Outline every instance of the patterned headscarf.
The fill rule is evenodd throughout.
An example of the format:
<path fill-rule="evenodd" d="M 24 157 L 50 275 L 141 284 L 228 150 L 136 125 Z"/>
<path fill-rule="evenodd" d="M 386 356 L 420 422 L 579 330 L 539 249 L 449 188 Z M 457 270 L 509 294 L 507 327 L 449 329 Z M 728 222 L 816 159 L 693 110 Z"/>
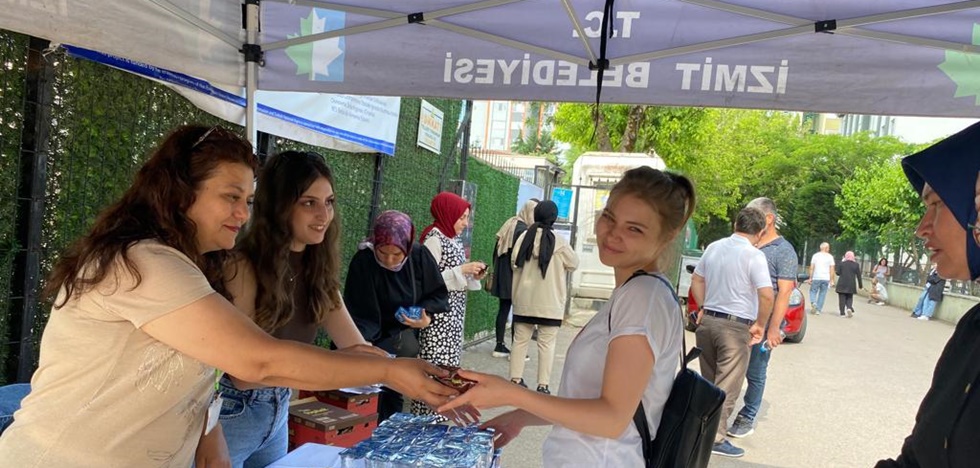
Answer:
<path fill-rule="evenodd" d="M 980 123 L 976 123 L 922 151 L 902 159 L 902 166 L 906 176 L 917 193 L 921 195 L 925 184 L 929 184 L 967 233 L 966 244 L 967 261 L 971 277 L 974 281 L 980 277 L 980 231 L 975 230 L 978 216 L 975 200 L 977 194 L 977 179 L 980 172 Z"/>
<path fill-rule="evenodd" d="M 855 259 L 855 255 L 853 251 L 848 251 L 844 254 L 843 259 L 843 261 L 856 261 Z"/>
<path fill-rule="evenodd" d="M 455 238 L 459 233 L 455 232 L 455 224 L 462 216 L 465 211 L 471 207 L 469 202 L 457 195 L 450 192 L 441 192 L 434 197 L 430 206 L 430 211 L 435 221 L 426 227 L 421 234 L 419 240 L 423 243 L 430 230 L 434 227 L 438 228 L 444 235 L 450 238 Z"/>
<path fill-rule="evenodd" d="M 360 245 L 360 249 L 370 248 L 373 252 L 375 248 L 391 245 L 399 248 L 405 256 L 401 263 L 394 267 L 387 267 L 379 261 L 380 266 L 395 272 L 400 271 L 410 254 L 415 232 L 411 219 L 407 214 L 393 210 L 389 210 L 381 213 L 375 220 L 371 236 Z"/>

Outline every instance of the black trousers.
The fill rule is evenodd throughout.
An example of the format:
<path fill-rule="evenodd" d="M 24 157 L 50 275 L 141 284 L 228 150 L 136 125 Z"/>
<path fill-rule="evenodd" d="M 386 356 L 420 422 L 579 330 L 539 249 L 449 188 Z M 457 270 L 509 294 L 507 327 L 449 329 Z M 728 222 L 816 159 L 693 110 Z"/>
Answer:
<path fill-rule="evenodd" d="M 504 335 L 507 321 L 513 301 L 509 299 L 499 299 L 499 306 L 495 323 L 495 333 L 496 343 L 500 344 L 504 343 Z"/>
<path fill-rule="evenodd" d="M 853 298 L 854 294 L 848 293 L 838 293 L 839 299 L 839 307 L 840 315 L 845 315 L 847 309 L 853 309 Z"/>

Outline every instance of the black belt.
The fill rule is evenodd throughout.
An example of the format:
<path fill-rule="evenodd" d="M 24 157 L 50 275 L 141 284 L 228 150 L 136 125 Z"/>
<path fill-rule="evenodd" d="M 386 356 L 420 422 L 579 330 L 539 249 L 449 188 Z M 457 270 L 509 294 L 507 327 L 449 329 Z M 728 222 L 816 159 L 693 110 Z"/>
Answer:
<path fill-rule="evenodd" d="M 756 322 L 750 319 L 742 318 L 731 314 L 709 310 L 705 308 L 704 313 L 707 315 L 722 319 L 736 322 L 751 326 Z"/>

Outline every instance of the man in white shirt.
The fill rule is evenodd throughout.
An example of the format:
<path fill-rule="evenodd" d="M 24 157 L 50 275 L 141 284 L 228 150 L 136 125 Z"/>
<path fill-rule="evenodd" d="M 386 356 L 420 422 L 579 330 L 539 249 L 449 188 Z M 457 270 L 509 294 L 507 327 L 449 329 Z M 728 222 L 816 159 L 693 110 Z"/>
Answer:
<path fill-rule="evenodd" d="M 820 315 L 828 289 L 833 287 L 836 277 L 835 268 L 835 262 L 833 256 L 829 253 L 830 247 L 829 243 L 825 242 L 820 245 L 820 250 L 812 256 L 809 269 L 809 278 L 806 282 L 810 284 L 810 291 L 811 313 Z"/>
<path fill-rule="evenodd" d="M 697 346 L 702 349 L 700 368 L 703 376 L 726 392 L 726 398 L 722 407 L 721 422 L 716 433 L 712 452 L 717 455 L 740 458 L 745 451 L 733 445 L 726 437 L 728 421 L 741 390 L 750 358 L 750 346 L 762 340 L 765 327 L 773 308 L 774 294 L 766 256 L 755 246 L 765 234 L 766 216 L 759 208 L 747 207 L 739 212 L 735 224 L 735 233 L 729 237 L 714 242 L 707 247 L 692 276 L 691 293 L 696 301 L 704 306 L 698 311 Z"/>

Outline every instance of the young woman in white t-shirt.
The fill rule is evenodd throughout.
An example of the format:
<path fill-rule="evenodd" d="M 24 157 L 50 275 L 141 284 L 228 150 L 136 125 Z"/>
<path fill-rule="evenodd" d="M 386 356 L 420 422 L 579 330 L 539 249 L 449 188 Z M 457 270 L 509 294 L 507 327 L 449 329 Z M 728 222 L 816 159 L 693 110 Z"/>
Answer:
<path fill-rule="evenodd" d="M 469 371 L 460 371 L 462 376 L 479 382 L 471 390 L 443 406 L 440 412 L 469 404 L 479 409 L 512 405 L 516 409 L 490 420 L 483 426 L 494 428 L 498 434 L 497 446 L 503 446 L 518 435 L 525 426 L 554 425 L 543 447 L 545 465 L 551 467 L 590 466 L 644 466 L 640 436 L 631 419 L 642 399 L 652 437 L 656 434 L 665 404 L 677 372 L 683 332 L 680 314 L 670 286 L 659 278 L 647 275 L 630 279 L 638 270 L 660 276 L 658 261 L 691 216 L 695 203 L 694 187 L 685 177 L 645 167 L 628 170 L 611 191 L 607 204 L 595 224 L 600 260 L 615 270 L 616 287 L 609 301 L 575 338 L 568 349 L 560 387 L 556 397 L 527 390 L 501 377 Z"/>

